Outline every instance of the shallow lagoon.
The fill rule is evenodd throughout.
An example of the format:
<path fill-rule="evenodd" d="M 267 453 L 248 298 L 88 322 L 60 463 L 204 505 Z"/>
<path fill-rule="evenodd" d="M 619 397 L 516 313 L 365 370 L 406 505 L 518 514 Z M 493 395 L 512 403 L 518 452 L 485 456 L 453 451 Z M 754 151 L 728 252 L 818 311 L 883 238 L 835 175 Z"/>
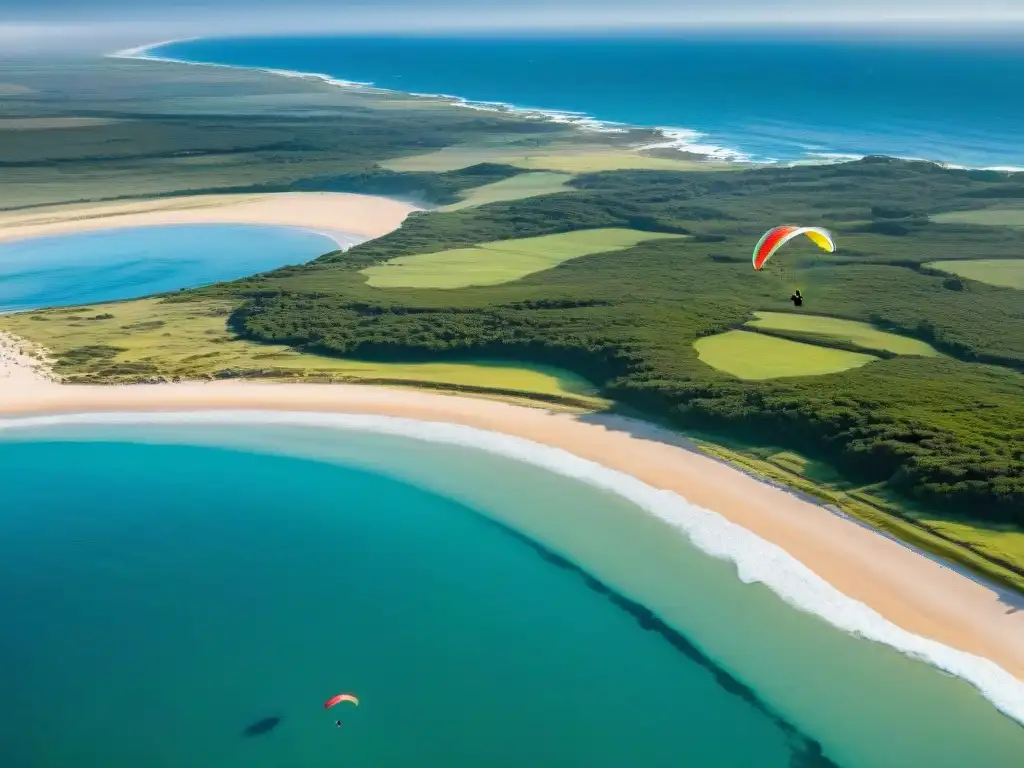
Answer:
<path fill-rule="evenodd" d="M 275 226 L 218 224 L 214 225 L 179 225 L 114 229 L 94 232 L 0 242 L 0 311 L 15 311 L 127 299 L 234 279 L 287 265 L 306 262 L 328 252 L 360 242 L 363 238 L 341 234 L 331 236 L 295 228 Z"/>

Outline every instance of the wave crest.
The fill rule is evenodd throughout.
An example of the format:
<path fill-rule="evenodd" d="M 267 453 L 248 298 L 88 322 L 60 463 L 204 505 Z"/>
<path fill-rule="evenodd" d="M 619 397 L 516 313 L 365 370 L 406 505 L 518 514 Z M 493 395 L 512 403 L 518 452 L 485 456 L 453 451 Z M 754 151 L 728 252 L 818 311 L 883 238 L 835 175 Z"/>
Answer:
<path fill-rule="evenodd" d="M 86 413 L 0 419 L 0 431 L 75 424 L 237 424 L 282 425 L 363 431 L 468 447 L 534 465 L 621 496 L 683 533 L 694 545 L 712 557 L 731 562 L 743 583 L 762 583 L 792 607 L 818 616 L 845 632 L 886 645 L 970 683 L 1001 712 L 1024 726 L 1024 684 L 992 661 L 908 632 L 892 623 L 866 605 L 848 597 L 776 545 L 731 522 L 715 512 L 692 504 L 676 493 L 651 487 L 638 479 L 560 449 L 516 437 L 462 425 L 377 415 L 270 411 L 197 411 L 146 413 Z"/>

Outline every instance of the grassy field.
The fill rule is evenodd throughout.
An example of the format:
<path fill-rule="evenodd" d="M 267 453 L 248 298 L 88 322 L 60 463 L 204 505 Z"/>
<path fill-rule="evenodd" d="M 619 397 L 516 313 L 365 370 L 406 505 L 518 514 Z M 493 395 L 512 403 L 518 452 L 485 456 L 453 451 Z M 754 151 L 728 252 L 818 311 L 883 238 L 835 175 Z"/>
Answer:
<path fill-rule="evenodd" d="M 631 248 L 641 242 L 678 236 L 634 230 L 608 228 L 578 231 L 530 238 L 504 240 L 482 243 L 476 246 L 396 258 L 362 270 L 369 285 L 378 288 L 412 288 L 451 289 L 472 286 L 486 286 L 507 283 L 582 256 Z"/>
<path fill-rule="evenodd" d="M 9 130 L 45 130 L 78 128 L 110 124 L 118 121 L 113 119 L 85 117 L 33 118 L 0 118 L 0 131 Z"/>
<path fill-rule="evenodd" d="M 997 558 L 1024 567 L 1024 531 L 1010 526 L 986 526 L 982 527 L 968 521 L 937 517 L 927 513 L 916 513 L 911 516 L 929 529 L 941 534 L 946 538 L 966 544 L 991 558 Z"/>
<path fill-rule="evenodd" d="M 721 171 L 729 168 L 728 164 L 661 157 L 654 157 L 627 150 L 616 149 L 603 151 L 586 151 L 558 154 L 539 154 L 526 157 L 510 164 L 532 170 L 545 170 L 572 173 L 590 173 L 623 170 L 698 171 Z"/>
<path fill-rule="evenodd" d="M 1019 571 L 1024 568 L 1024 531 L 1013 526 L 981 525 L 944 518 L 918 511 L 904 499 L 891 500 L 872 486 L 859 487 L 845 480 L 828 465 L 797 453 L 770 446 L 756 445 L 717 435 L 698 434 L 693 436 L 699 448 L 709 455 L 832 505 L 854 518 L 907 543 L 967 568 L 992 581 L 1024 592 L 1024 576 Z"/>
<path fill-rule="evenodd" d="M 818 315 L 754 311 L 756 319 L 747 323 L 748 326 L 772 330 L 785 331 L 816 336 L 823 336 L 849 342 L 865 349 L 874 350 L 882 350 L 904 355 L 939 356 L 939 352 L 923 341 L 879 330 L 864 322 L 841 319 Z"/>
<path fill-rule="evenodd" d="M 510 178 L 466 190 L 461 201 L 441 208 L 442 211 L 451 211 L 488 204 L 494 202 L 522 199 L 565 191 L 567 182 L 573 178 L 572 174 L 545 172 L 531 172 L 521 174 Z"/>
<path fill-rule="evenodd" d="M 141 300 L 0 316 L 0 328 L 47 348 L 57 362 L 56 369 L 67 381 L 132 381 L 150 377 L 192 379 L 246 375 L 277 378 L 304 377 L 345 381 L 392 381 L 579 399 L 599 406 L 604 402 L 595 398 L 595 388 L 581 377 L 555 367 L 486 360 L 452 363 L 362 361 L 302 353 L 283 345 L 266 345 L 237 338 L 225 325 L 233 305 L 222 302 L 166 302 L 160 299 Z"/>
<path fill-rule="evenodd" d="M 620 170 L 664 170 L 671 171 L 722 170 L 725 164 L 649 156 L 624 147 L 563 145 L 541 146 L 453 146 L 427 153 L 382 161 L 381 166 L 389 170 L 403 172 L 442 172 L 461 169 L 480 163 L 502 163 L 530 170 L 557 172 L 573 174 Z"/>
<path fill-rule="evenodd" d="M 0 61 L 0 79 L 4 84 L 0 120 L 0 209 L 41 205 L 202 192 L 339 191 L 418 196 L 427 202 L 452 203 L 456 195 L 437 195 L 436 181 L 424 176 L 381 185 L 379 162 L 402 156 L 424 154 L 446 146 L 481 141 L 496 134 L 542 147 L 550 140 L 565 140 L 574 133 L 566 128 L 494 113 L 479 113 L 448 106 L 335 87 L 305 79 L 277 77 L 253 71 L 113 59 L 38 61 Z M 477 186 L 497 179 L 479 179 L 463 186 Z"/>
<path fill-rule="evenodd" d="M 1024 228 L 1024 206 L 1020 207 L 995 208 L 938 213 L 931 216 L 931 220 L 937 223 L 962 224 L 969 224 L 989 226 L 1005 226 L 1019 228 Z"/>
<path fill-rule="evenodd" d="M 1024 174 L 972 172 L 877 157 L 833 165 L 712 171 L 721 166 L 628 149 L 656 138 L 588 133 L 497 113 L 481 113 L 399 96 L 387 97 L 256 72 L 115 60 L 0 66 L 5 119 L 111 118 L 117 121 L 57 130 L 7 130 L 0 145 L 0 209 L 123 197 L 209 192 L 342 191 L 389 195 L 445 206 L 523 171 L 574 174 L 565 191 L 415 215 L 390 235 L 306 264 L 184 293 L 170 303 L 123 304 L 0 319 L 9 328 L 56 350 L 62 374 L 95 382 L 239 376 L 384 381 L 551 398 L 585 388 L 578 376 L 598 384 L 602 395 L 675 427 L 772 443 L 769 453 L 743 457 L 754 470 L 841 501 L 845 510 L 901 538 L 965 563 L 1015 549 L 1024 525 L 1024 338 L 1018 293 L 976 281 L 966 285 L 923 264 L 1024 254 L 1024 227 L 1017 226 Z M 840 253 L 820 258 L 826 279 L 813 293 L 813 307 L 920 340 L 944 354 L 929 356 L 878 350 L 878 361 L 849 337 L 864 338 L 865 327 L 785 330 L 744 326 L 754 308 L 789 313 L 788 287 L 751 277 L 748 250 L 766 228 L 788 219 L 829 227 L 840 243 Z M 691 237 L 657 239 L 545 268 L 525 278 L 453 291 L 373 287 L 364 272 L 399 260 L 577 232 L 639 229 Z M 890 512 L 889 499 L 922 505 L 919 520 Z M 982 200 L 993 207 L 958 221 L 938 211 L 974 208 Z M 713 369 L 702 345 L 736 368 L 736 377 Z M 868 343 L 890 347 L 897 341 L 872 335 Z M 571 369 L 576 378 L 545 368 L 545 364 Z M 466 166 L 505 158 L 512 165 Z M 794 450 L 821 460 L 806 463 Z M 489 261 L 509 255 L 484 251 Z"/>
<path fill-rule="evenodd" d="M 743 331 L 731 331 L 699 339 L 693 344 L 701 361 L 714 368 L 745 380 L 760 380 L 798 376 L 812 376 L 838 372 L 862 366 L 878 358 L 873 356 L 824 347 Z"/>
<path fill-rule="evenodd" d="M 995 286 L 1012 288 L 1024 290 L 1024 259 L 991 259 L 989 260 L 961 260 L 939 261 L 927 263 L 923 266 L 956 275 L 960 277 Z"/>

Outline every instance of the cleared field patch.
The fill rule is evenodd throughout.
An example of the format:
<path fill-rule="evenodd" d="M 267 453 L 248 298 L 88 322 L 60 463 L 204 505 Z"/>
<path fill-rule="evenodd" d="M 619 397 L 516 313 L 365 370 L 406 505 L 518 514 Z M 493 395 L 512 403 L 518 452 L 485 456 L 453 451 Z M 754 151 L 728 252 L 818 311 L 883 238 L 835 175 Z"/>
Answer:
<path fill-rule="evenodd" d="M 116 119 L 87 117 L 31 117 L 27 118 L 0 118 L 0 131 L 7 130 L 46 130 L 88 127 L 108 124 L 122 121 Z"/>
<path fill-rule="evenodd" d="M 748 321 L 747 325 L 768 330 L 788 331 L 829 337 L 848 342 L 867 349 L 882 350 L 902 355 L 940 356 L 939 352 L 925 342 L 877 329 L 866 323 L 817 315 L 755 311 L 756 320 Z"/>
<path fill-rule="evenodd" d="M 925 514 L 911 514 L 911 516 L 929 528 L 950 539 L 967 545 L 988 557 L 1011 563 L 1019 567 L 1024 567 L 1024 531 L 1009 525 L 1003 526 L 990 525 L 982 527 L 975 523 L 947 518 L 941 518 Z"/>
<path fill-rule="evenodd" d="M 441 211 L 450 211 L 479 206 L 495 202 L 521 199 L 565 191 L 567 182 L 573 178 L 572 174 L 544 172 L 531 172 L 517 175 L 513 177 L 467 190 L 459 202 L 442 207 Z"/>
<path fill-rule="evenodd" d="M 502 163 L 530 170 L 547 171 L 573 174 L 617 170 L 724 170 L 740 165 L 649 156 L 627 148 L 583 146 L 550 146 L 535 148 L 496 145 L 498 146 L 453 146 L 427 153 L 394 159 L 379 163 L 384 169 L 400 172 L 441 172 L 457 170 L 481 163 Z"/>
<path fill-rule="evenodd" d="M 837 372 L 861 366 L 878 359 L 874 356 L 823 347 L 740 330 L 736 330 L 699 339 L 693 344 L 700 359 L 711 367 L 742 379 L 757 380 L 798 376 L 811 376 Z"/>
<path fill-rule="evenodd" d="M 829 504 L 834 504 L 846 513 L 906 542 L 975 571 L 998 583 L 1007 584 L 1019 590 L 1024 589 L 1024 578 L 1011 568 L 1024 568 L 1024 531 L 1009 525 L 981 525 L 948 517 L 938 518 L 934 513 L 916 509 L 912 503 L 886 492 L 877 485 L 860 487 L 843 477 L 830 465 L 794 452 L 715 435 L 698 436 L 695 441 L 703 452 L 744 468 Z"/>
<path fill-rule="evenodd" d="M 1024 206 L 1012 208 L 995 208 L 975 210 L 957 211 L 935 214 L 930 217 L 935 223 L 946 223 L 967 224 L 1024 228 Z"/>
<path fill-rule="evenodd" d="M 989 259 L 987 260 L 959 260 L 928 262 L 923 266 L 952 274 L 960 277 L 995 286 L 1012 288 L 1024 290 L 1024 259 Z"/>
<path fill-rule="evenodd" d="M 647 156 L 631 150 L 598 150 L 546 155 L 532 155 L 510 164 L 529 169 L 567 172 L 576 174 L 620 170 L 654 170 L 687 171 L 701 170 L 714 171 L 728 170 L 739 166 L 726 163 Z"/>
<path fill-rule="evenodd" d="M 133 381 L 146 378 L 189 379 L 235 376 L 259 376 L 271 378 L 327 378 L 340 381 L 385 381 L 514 392 L 530 395 L 570 397 L 600 405 L 594 385 L 579 376 L 555 367 L 484 360 L 453 363 L 361 361 L 302 353 L 286 346 L 261 344 L 237 338 L 225 325 L 234 305 L 224 302 L 165 302 L 157 298 L 76 308 L 39 311 L 0 316 L 0 328 L 47 348 L 57 361 L 56 372 L 69 381 Z"/>
<path fill-rule="evenodd" d="M 483 243 L 471 248 L 463 248 L 396 258 L 362 270 L 369 285 L 379 288 L 407 287 L 412 288 L 451 289 L 473 286 L 495 285 L 516 280 L 533 273 L 552 268 L 566 261 L 588 255 L 630 248 L 641 242 L 681 236 L 627 229 L 606 228 Z"/>

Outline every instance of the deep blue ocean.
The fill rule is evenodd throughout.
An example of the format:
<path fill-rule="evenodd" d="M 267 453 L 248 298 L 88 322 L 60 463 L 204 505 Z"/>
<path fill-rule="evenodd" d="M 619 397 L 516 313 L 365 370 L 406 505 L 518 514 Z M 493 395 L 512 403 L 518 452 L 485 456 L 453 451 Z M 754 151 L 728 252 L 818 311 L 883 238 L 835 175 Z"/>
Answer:
<path fill-rule="evenodd" d="M 1024 42 L 860 42 L 853 40 L 788 40 L 650 37 L 544 38 L 349 37 L 200 39 L 160 46 L 149 55 L 189 61 L 313 73 L 413 93 L 450 95 L 477 102 L 499 102 L 531 109 L 578 112 L 603 121 L 697 132 L 687 137 L 692 146 L 730 157 L 769 161 L 817 161 L 870 154 L 926 159 L 971 167 L 1024 167 Z"/>

